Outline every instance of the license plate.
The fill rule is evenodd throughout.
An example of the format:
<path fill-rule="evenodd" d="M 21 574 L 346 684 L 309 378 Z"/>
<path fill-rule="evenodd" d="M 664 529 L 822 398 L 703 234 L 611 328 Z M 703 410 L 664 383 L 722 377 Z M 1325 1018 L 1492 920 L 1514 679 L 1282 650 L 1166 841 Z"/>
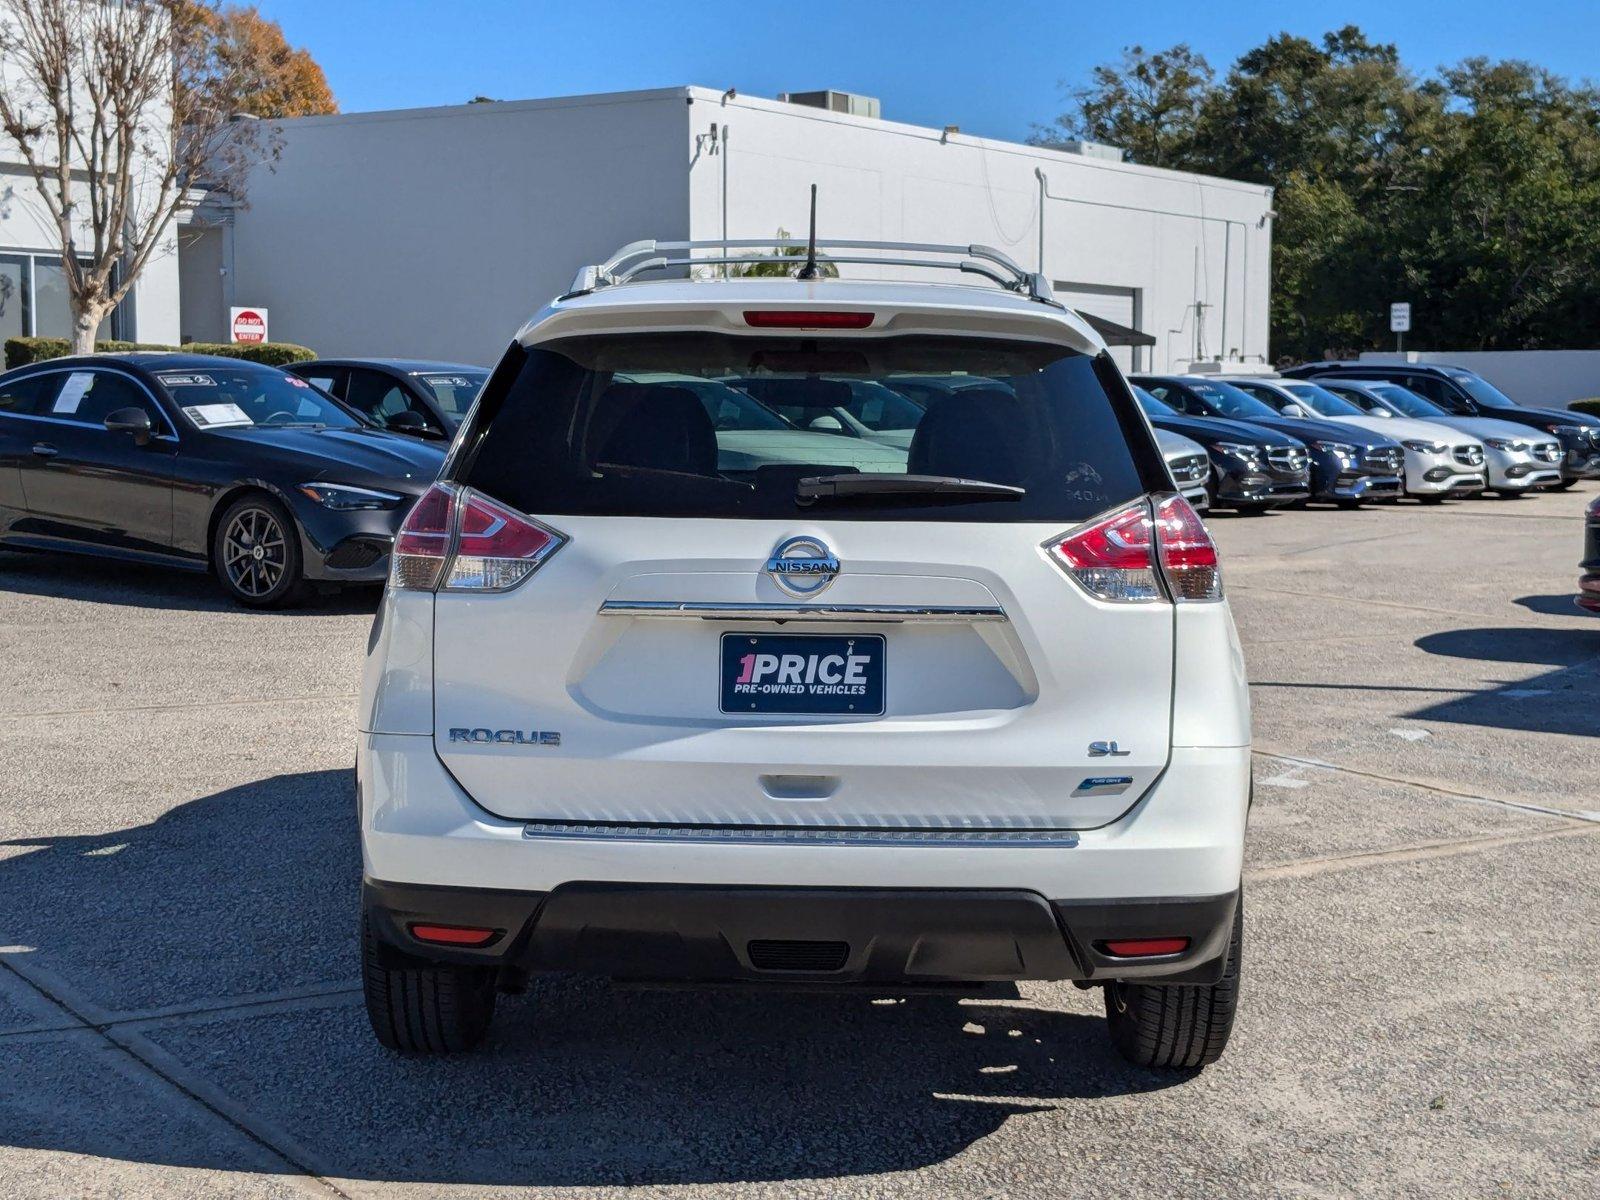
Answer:
<path fill-rule="evenodd" d="M 885 681 L 885 638 L 881 635 L 757 635 L 727 633 L 721 637 L 720 708 L 725 713 L 846 714 L 881 715 L 884 711 Z"/>

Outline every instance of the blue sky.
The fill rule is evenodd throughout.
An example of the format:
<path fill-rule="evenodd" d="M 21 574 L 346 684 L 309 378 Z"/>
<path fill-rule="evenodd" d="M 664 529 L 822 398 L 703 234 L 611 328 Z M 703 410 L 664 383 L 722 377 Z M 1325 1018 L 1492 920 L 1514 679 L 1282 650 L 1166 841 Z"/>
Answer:
<path fill-rule="evenodd" d="M 1062 110 L 1062 82 L 1074 83 L 1132 42 L 1156 49 L 1186 40 L 1222 69 L 1240 52 L 1281 30 L 1312 36 L 1347 21 L 1399 47 L 1404 61 L 1422 73 L 1471 55 L 1526 58 L 1575 79 L 1600 70 L 1600 0 L 1453 0 L 1299 4 L 1250 0 L 1151 0 L 1122 4 L 1027 0 L 893 0 L 770 2 L 766 0 L 568 0 L 259 0 L 261 11 L 281 23 L 291 41 L 314 52 L 345 111 L 460 103 L 478 94 L 513 99 L 698 83 L 762 95 L 830 87 L 880 96 L 886 118 L 1017 140 Z"/>

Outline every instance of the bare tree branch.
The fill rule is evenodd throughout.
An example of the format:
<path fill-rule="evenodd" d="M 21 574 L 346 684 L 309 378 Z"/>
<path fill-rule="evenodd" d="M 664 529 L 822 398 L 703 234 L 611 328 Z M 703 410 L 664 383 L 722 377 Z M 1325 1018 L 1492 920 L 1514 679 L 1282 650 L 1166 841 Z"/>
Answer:
<path fill-rule="evenodd" d="M 240 203 L 249 171 L 276 158 L 279 143 L 275 128 L 256 121 L 234 122 L 230 102 L 234 68 L 221 50 L 221 31 L 215 0 L 0 0 L 0 130 L 16 147 L 59 239 L 73 319 L 74 352 L 90 352 L 96 328 L 127 294 L 153 258 L 170 250 L 168 237 L 189 188 L 202 185 L 224 191 Z"/>

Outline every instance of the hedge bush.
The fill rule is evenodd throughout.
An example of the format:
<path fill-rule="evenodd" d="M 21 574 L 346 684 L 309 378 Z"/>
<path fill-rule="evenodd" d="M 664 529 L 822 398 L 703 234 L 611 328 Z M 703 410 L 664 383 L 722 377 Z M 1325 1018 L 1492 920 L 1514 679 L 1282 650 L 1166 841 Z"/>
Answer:
<path fill-rule="evenodd" d="M 1572 400 L 1566 407 L 1570 410 L 1580 412 L 1600 417 L 1600 397 Z"/>
<path fill-rule="evenodd" d="M 225 344 L 192 342 L 179 348 L 181 352 L 241 359 L 262 364 L 280 367 L 299 362 L 311 361 L 318 357 L 317 353 L 308 347 L 290 343 Z"/>
<path fill-rule="evenodd" d="M 174 351 L 234 358 L 275 366 L 280 366 L 316 359 L 316 352 L 306 347 L 289 343 L 230 344 L 204 343 L 190 343 L 180 347 L 166 345 L 107 340 L 95 343 L 96 353 L 124 353 L 136 351 Z M 13 369 L 33 363 L 70 355 L 71 349 L 68 339 L 37 337 L 14 337 L 6 340 L 4 346 L 6 370 Z"/>

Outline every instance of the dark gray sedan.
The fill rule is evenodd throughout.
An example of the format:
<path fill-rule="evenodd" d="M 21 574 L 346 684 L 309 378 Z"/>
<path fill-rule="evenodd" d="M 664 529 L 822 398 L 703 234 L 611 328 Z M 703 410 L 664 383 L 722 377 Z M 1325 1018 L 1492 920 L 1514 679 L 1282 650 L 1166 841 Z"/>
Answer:
<path fill-rule="evenodd" d="M 485 368 L 465 364 L 424 360 L 347 358 L 319 360 L 292 365 L 286 369 L 353 408 L 388 431 L 444 441 L 452 438 L 490 374 Z"/>

